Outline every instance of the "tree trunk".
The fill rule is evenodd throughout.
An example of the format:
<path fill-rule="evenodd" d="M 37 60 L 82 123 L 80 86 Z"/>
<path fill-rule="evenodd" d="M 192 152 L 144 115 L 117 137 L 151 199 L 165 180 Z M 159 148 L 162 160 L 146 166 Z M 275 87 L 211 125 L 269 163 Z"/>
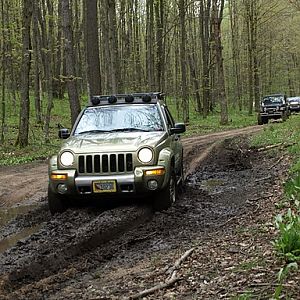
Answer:
<path fill-rule="evenodd" d="M 41 71 L 40 54 L 41 50 L 40 39 L 40 33 L 38 19 L 38 12 L 39 6 L 37 2 L 38 1 L 35 1 L 33 11 L 33 34 L 32 43 L 33 47 L 34 67 L 34 85 L 35 113 L 36 123 L 41 125 L 42 121 L 41 99 L 40 88 L 40 81 Z"/>
<path fill-rule="evenodd" d="M 5 29 L 7 25 L 5 21 L 4 6 L 4 0 L 1 3 L 1 21 L 2 19 L 1 25 L 2 29 L 1 31 L 3 39 L 1 53 L 2 51 L 2 63 L 1 61 L 2 67 L 2 74 L 1 87 L 2 85 L 1 94 L 1 127 L 0 144 L 4 144 L 4 139 L 5 139 L 4 135 L 6 119 L 6 103 L 5 99 L 6 99 L 5 95 L 6 89 L 5 90 L 6 78 L 6 74 L 7 62 L 6 55 L 5 55 L 7 50 L 6 47 L 6 42 L 5 42 L 7 38 Z"/>
<path fill-rule="evenodd" d="M 260 85 L 259 70 L 258 61 L 257 40 L 257 35 L 258 17 L 257 0 L 256 0 L 252 2 L 253 18 L 252 27 L 251 31 L 253 36 L 252 38 L 252 42 L 253 62 L 253 67 L 254 87 L 254 95 L 255 111 L 259 113 L 260 107 Z"/>
<path fill-rule="evenodd" d="M 209 110 L 209 105 L 211 96 L 210 93 L 210 35 L 210 19 L 211 1 L 209 0 L 206 1 L 202 0 L 200 2 L 200 37 L 202 45 L 202 84 L 203 94 L 202 98 L 203 102 L 203 118 L 207 118 Z"/>
<path fill-rule="evenodd" d="M 140 90 L 143 86 L 144 88 L 144 75 L 143 77 L 144 72 L 141 61 L 141 46 L 139 41 L 141 40 L 141 36 L 139 22 L 138 14 L 139 8 L 139 0 L 135 0 L 135 7 L 133 20 L 134 26 L 134 53 L 134 57 L 135 65 L 134 63 L 135 75 L 135 83 L 134 85 L 135 89 Z"/>
<path fill-rule="evenodd" d="M 154 55 L 154 1 L 152 0 L 146 0 L 147 10 L 147 15 L 146 36 L 146 64 L 147 72 L 148 90 L 149 88 L 151 92 L 155 90 L 155 79 L 154 64 L 155 60 Z"/>
<path fill-rule="evenodd" d="M 77 86 L 77 81 L 75 73 L 75 60 L 73 40 L 72 32 L 71 13 L 70 9 L 69 0 L 61 0 L 62 4 L 62 23 L 64 38 L 64 51 L 66 67 L 66 71 L 67 85 L 69 100 L 71 115 L 71 120 L 73 126 L 77 117 L 81 110 Z"/>
<path fill-rule="evenodd" d="M 164 43 L 164 39 L 163 35 L 164 29 L 164 0 L 157 0 L 155 3 L 156 29 L 157 28 L 156 38 L 157 42 L 156 41 L 157 47 L 157 58 L 156 62 L 157 82 L 158 90 L 163 92 L 164 88 L 164 78 L 165 62 Z"/>
<path fill-rule="evenodd" d="M 195 4 L 191 4 L 193 5 L 190 5 L 188 13 L 191 15 L 188 19 L 189 28 L 188 33 L 189 33 L 188 38 L 188 40 L 193 41 L 195 41 L 190 44 L 187 55 L 188 57 L 188 61 L 190 72 L 190 77 L 192 81 L 194 89 L 193 93 L 196 100 L 196 106 L 195 111 L 200 114 L 202 114 L 203 113 L 201 100 L 200 89 L 199 77 L 201 77 L 201 76 L 198 71 L 198 67 L 197 52 L 198 47 L 196 39 L 197 31 L 196 27 L 198 24 L 194 21 L 196 20 L 196 16 L 195 12 L 196 12 Z"/>
<path fill-rule="evenodd" d="M 108 36 L 109 40 L 105 43 L 107 44 L 108 41 L 108 45 L 110 57 L 111 78 L 110 83 L 111 93 L 116 93 L 118 92 L 120 88 L 119 86 L 120 82 L 119 77 L 120 79 L 120 75 L 118 70 L 119 66 L 119 62 L 118 39 L 117 33 L 116 12 L 116 5 L 115 0 L 105 0 L 106 4 L 106 12 L 108 16 Z"/>
<path fill-rule="evenodd" d="M 239 23 L 237 7 L 237 1 L 235 0 L 229 0 L 230 22 L 231 27 L 232 45 L 232 54 L 234 73 L 234 84 L 235 82 L 234 89 L 234 98 L 237 103 L 240 112 L 242 109 L 242 97 L 241 99 L 242 91 L 242 83 L 240 73 L 240 51 L 239 46 L 240 42 L 238 28 L 239 30 Z M 234 108 L 235 106 L 236 102 L 235 104 L 234 102 Z"/>
<path fill-rule="evenodd" d="M 32 17 L 32 0 L 24 0 L 23 3 L 22 29 L 22 57 L 21 80 L 20 84 L 21 96 L 20 117 L 19 128 L 18 139 L 16 143 L 22 148 L 28 146 L 29 128 L 29 117 L 30 103 L 29 94 L 30 84 L 29 80 L 30 66 L 31 55 L 30 54 L 30 32 Z"/>
<path fill-rule="evenodd" d="M 49 141 L 49 131 L 50 123 L 51 111 L 53 107 L 53 70 L 52 72 L 53 61 L 52 57 L 54 52 L 54 43 L 53 39 L 54 37 L 53 10 L 52 1 L 48 0 L 47 0 L 48 22 L 48 30 L 47 37 L 48 35 L 47 41 L 48 39 L 47 51 L 46 56 L 47 64 L 45 67 L 45 72 L 47 84 L 46 83 L 47 89 L 47 107 L 45 116 L 44 133 L 45 142 L 48 143 Z"/>
<path fill-rule="evenodd" d="M 97 95 L 101 95 L 101 85 L 100 66 L 99 47 L 98 24 L 98 17 L 97 0 L 84 0 L 86 5 L 85 31 L 86 37 L 86 45 L 87 67 L 88 89 L 90 96 Z"/>
<path fill-rule="evenodd" d="M 183 114 L 183 119 L 185 123 L 189 123 L 189 103 L 187 85 L 187 75 L 186 66 L 187 62 L 186 57 L 186 42 L 187 44 L 186 35 L 186 27 L 185 23 L 186 19 L 186 4 L 185 0 L 179 0 L 179 7 L 180 37 L 181 41 L 180 42 L 180 54 L 181 76 L 181 88 Z"/>
<path fill-rule="evenodd" d="M 220 125 L 224 125 L 228 124 L 228 108 L 225 86 L 224 70 L 223 63 L 222 45 L 221 40 L 221 24 L 223 17 L 224 0 L 213 0 L 213 6 L 212 11 L 213 9 L 212 15 L 214 39 L 215 51 L 216 58 L 217 76 L 218 91 L 220 107 L 221 107 L 221 114 Z"/>
<path fill-rule="evenodd" d="M 245 21 L 247 29 L 247 41 L 248 61 L 248 92 L 249 96 L 248 103 L 248 115 L 252 115 L 253 113 L 254 94 L 253 91 L 253 51 L 252 46 L 253 42 L 252 37 L 253 39 L 252 30 L 252 5 L 251 0 L 250 1 L 245 1 L 246 17 Z"/>
<path fill-rule="evenodd" d="M 65 85 L 63 79 L 62 81 L 63 69 L 63 61 L 62 54 L 63 50 L 62 35 L 62 21 L 60 17 L 59 17 L 57 21 L 57 36 L 55 46 L 56 51 L 55 52 L 54 61 L 56 62 L 54 66 L 54 72 L 53 89 L 54 97 L 56 97 L 60 99 L 63 99 L 64 95 Z M 59 1 L 58 6 L 58 16 L 62 15 L 61 11 L 62 7 L 62 5 L 61 1 Z"/>

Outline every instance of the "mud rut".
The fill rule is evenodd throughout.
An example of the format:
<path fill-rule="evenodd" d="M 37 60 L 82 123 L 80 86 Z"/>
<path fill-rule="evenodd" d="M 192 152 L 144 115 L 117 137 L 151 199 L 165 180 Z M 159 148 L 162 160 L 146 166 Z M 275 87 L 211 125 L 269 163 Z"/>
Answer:
<path fill-rule="evenodd" d="M 36 232 L 21 240 L 0 254 L 0 299 L 126 299 L 146 287 L 153 285 L 153 279 L 146 283 L 147 274 L 155 270 L 156 255 L 160 256 L 160 263 L 171 263 L 172 257 L 166 255 L 185 245 L 193 245 L 194 239 L 208 240 L 211 232 L 221 234 L 227 223 L 233 218 L 253 212 L 258 208 L 250 201 L 264 194 L 276 175 L 277 167 L 271 170 L 267 167 L 274 162 L 275 158 L 267 160 L 247 147 L 246 138 L 231 138 L 256 133 L 261 127 L 256 126 L 245 129 L 213 134 L 209 136 L 188 138 L 184 139 L 185 151 L 185 165 L 186 181 L 185 190 L 175 205 L 169 211 L 154 214 L 149 206 L 130 202 L 123 205 L 119 203 L 114 209 L 104 210 L 100 207 L 73 208 L 58 216 L 50 217 L 44 196 L 36 200 L 27 200 L 30 204 L 35 203 L 36 208 L 18 216 L 0 228 L 0 240 L 4 241 L 26 228 L 36 228 Z"/>

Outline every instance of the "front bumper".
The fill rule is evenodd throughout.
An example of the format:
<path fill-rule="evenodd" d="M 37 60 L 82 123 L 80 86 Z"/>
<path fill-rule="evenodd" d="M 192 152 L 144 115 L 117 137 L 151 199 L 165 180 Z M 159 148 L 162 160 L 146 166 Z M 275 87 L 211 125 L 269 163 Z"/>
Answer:
<path fill-rule="evenodd" d="M 299 112 L 300 110 L 300 105 L 298 106 L 290 106 L 290 110 L 293 112 Z"/>
<path fill-rule="evenodd" d="M 168 172 L 164 167 L 158 166 L 154 166 L 148 167 L 137 167 L 132 174 L 101 175 L 77 176 L 76 170 L 55 170 L 50 172 L 49 185 L 50 188 L 53 193 L 61 193 L 62 189 L 58 187 L 64 185 L 63 193 L 67 196 L 93 195 L 97 197 L 126 194 L 135 195 L 140 195 L 163 189 L 166 185 L 168 181 Z M 116 185 L 116 192 L 95 193 L 93 190 L 93 183 L 100 181 L 115 181 Z M 145 171 L 155 170 L 158 169 L 164 169 L 164 174 L 160 175 L 145 175 Z M 51 178 L 53 174 L 67 174 L 67 179 L 62 179 L 54 180 Z M 149 181 L 156 181 L 157 185 L 157 189 L 149 188 Z"/>
<path fill-rule="evenodd" d="M 271 112 L 265 111 L 267 112 L 260 112 L 260 115 L 263 117 L 281 117 L 283 116 L 283 112 L 281 111 L 269 111 Z"/>

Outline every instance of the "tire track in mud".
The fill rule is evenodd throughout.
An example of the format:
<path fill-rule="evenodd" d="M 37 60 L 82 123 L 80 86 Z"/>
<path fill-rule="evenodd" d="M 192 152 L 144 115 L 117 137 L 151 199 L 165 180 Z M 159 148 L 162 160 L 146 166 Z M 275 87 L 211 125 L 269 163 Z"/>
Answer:
<path fill-rule="evenodd" d="M 259 132 L 264 128 L 261 126 L 256 125 L 249 127 L 219 132 L 214 133 L 206 135 L 193 137 L 183 138 L 182 142 L 184 149 L 184 159 L 185 179 L 191 174 L 196 171 L 197 166 L 207 157 L 216 146 L 219 143 L 227 138 L 230 138 L 238 136 L 253 134 Z"/>
<path fill-rule="evenodd" d="M 20 202 L 25 200 L 23 199 L 30 199 L 31 202 L 38 201 L 42 197 L 46 196 L 47 188 L 47 182 L 48 178 L 47 173 L 47 164 L 43 161 L 38 161 L 33 163 L 11 167 L 4 166 L 0 166 L 0 207 L 8 207 Z"/>
<path fill-rule="evenodd" d="M 147 206 L 138 207 L 131 206 L 129 207 L 120 207 L 113 210 L 103 212 L 99 215 L 92 214 L 88 219 L 87 215 L 81 212 L 68 211 L 48 222 L 42 229 L 25 240 L 18 242 L 16 247 L 14 247 L 0 255 L 0 259 L 2 266 L 0 273 L 0 294 L 4 295 L 12 288 L 18 288 L 25 284 L 47 277 L 63 268 L 68 266 L 74 258 L 78 257 L 107 242 L 116 239 L 123 233 L 130 230 L 151 218 L 153 214 L 151 208 Z M 78 227 L 81 221 L 86 223 Z"/>
<path fill-rule="evenodd" d="M 31 285 L 38 286 L 40 282 L 49 281 L 51 286 L 51 281 L 60 276 L 61 270 L 70 268 L 73 262 L 85 256 L 89 256 L 89 252 L 102 245 L 101 252 L 103 249 L 103 261 L 108 254 L 113 256 L 115 251 L 117 252 L 118 239 L 123 233 L 128 232 L 134 228 L 152 218 L 153 213 L 150 207 L 146 206 L 138 207 L 132 206 L 130 207 L 120 207 L 113 210 L 103 212 L 99 211 L 75 210 L 69 210 L 63 214 L 54 216 L 49 221 L 48 217 L 44 218 L 42 228 L 37 232 L 26 239 L 18 242 L 16 246 L 0 255 L 1 266 L 0 267 L 0 295 L 6 295 L 7 299 L 23 299 L 12 296 L 14 292 L 21 291 Z M 231 130 L 227 132 L 222 132 L 205 136 L 186 138 L 183 139 L 185 159 L 184 164 L 187 175 L 192 174 L 203 160 L 210 154 L 217 142 L 235 136 L 257 132 L 263 128 L 260 126 L 254 126 L 246 129 Z M 108 244 L 115 239 L 115 245 L 110 248 Z"/>

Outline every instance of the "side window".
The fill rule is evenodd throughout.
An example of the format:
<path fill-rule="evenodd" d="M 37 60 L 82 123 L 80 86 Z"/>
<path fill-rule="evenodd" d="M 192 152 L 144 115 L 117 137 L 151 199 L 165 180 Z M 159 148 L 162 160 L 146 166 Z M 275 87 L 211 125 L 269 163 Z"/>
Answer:
<path fill-rule="evenodd" d="M 173 118 L 170 112 L 166 106 L 164 108 L 167 119 L 168 126 L 169 128 L 173 128 L 175 123 Z"/>

